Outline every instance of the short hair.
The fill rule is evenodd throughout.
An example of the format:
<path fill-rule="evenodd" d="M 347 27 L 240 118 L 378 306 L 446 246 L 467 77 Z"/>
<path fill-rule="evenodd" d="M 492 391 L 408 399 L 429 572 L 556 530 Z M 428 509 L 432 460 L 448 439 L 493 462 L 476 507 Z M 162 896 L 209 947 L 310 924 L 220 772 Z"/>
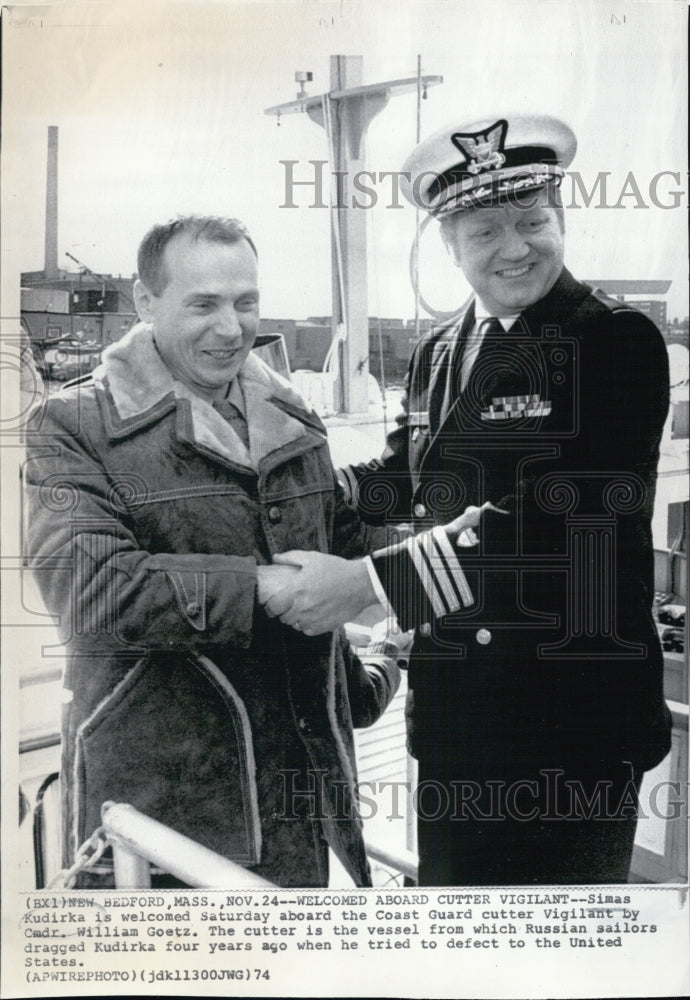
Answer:
<path fill-rule="evenodd" d="M 258 258 L 257 249 L 247 229 L 239 219 L 227 217 L 213 216 L 190 215 L 178 217 L 164 224 L 156 224 L 146 233 L 139 246 L 137 256 L 138 277 L 156 295 L 160 295 L 165 288 L 169 279 L 163 264 L 164 251 L 173 238 L 179 235 L 186 235 L 196 241 L 206 241 L 231 244 L 244 240 L 249 244 L 254 254 Z"/>

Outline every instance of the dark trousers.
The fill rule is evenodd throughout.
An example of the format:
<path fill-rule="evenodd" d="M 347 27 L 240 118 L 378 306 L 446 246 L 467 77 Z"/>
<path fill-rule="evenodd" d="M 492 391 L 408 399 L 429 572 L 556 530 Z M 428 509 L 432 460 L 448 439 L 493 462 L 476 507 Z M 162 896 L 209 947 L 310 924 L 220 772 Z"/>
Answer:
<path fill-rule="evenodd" d="M 628 875 L 637 819 L 638 794 L 643 774 L 626 764 L 592 768 L 514 768 L 507 774 L 478 778 L 444 769 L 443 774 L 421 759 L 416 797 L 420 886 L 556 885 L 625 883 Z"/>

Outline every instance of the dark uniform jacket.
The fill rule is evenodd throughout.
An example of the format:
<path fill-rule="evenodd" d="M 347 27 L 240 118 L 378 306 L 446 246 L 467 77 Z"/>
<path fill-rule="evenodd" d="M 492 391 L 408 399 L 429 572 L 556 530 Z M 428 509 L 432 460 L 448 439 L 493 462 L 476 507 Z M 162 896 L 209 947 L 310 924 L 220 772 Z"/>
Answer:
<path fill-rule="evenodd" d="M 473 307 L 456 321 L 421 338 L 411 359 L 402 414 L 381 461 L 344 470 L 343 484 L 357 500 L 360 514 L 370 522 L 412 522 L 416 531 L 446 522 L 471 505 L 492 501 L 510 514 L 485 513 L 477 549 L 425 544 L 421 553 L 407 540 L 375 557 L 375 566 L 404 629 L 418 626 L 409 671 L 409 735 L 412 752 L 428 760 L 466 762 L 469 777 L 523 767 L 629 761 L 639 768 L 651 768 L 670 747 L 670 725 L 662 690 L 662 655 L 653 620 L 653 555 L 650 521 L 653 506 L 659 443 L 668 408 L 668 355 L 658 329 L 638 312 L 579 283 L 565 269 L 549 294 L 525 311 L 510 332 L 486 337 L 465 389 L 458 388 L 462 342 L 475 321 Z"/>
<path fill-rule="evenodd" d="M 251 354 L 239 376 L 245 396 L 251 456 L 231 426 L 210 406 L 173 381 L 156 352 L 149 329 L 140 325 L 104 355 L 104 363 L 86 383 L 53 396 L 34 423 L 25 472 L 29 505 L 28 536 L 31 564 L 48 608 L 56 617 L 69 653 L 64 683 L 63 758 L 65 862 L 72 862 L 75 848 L 100 824 L 100 806 L 106 799 L 126 802 L 281 885 L 327 885 L 327 841 L 357 884 L 368 884 L 369 873 L 353 798 L 356 778 L 352 727 L 373 723 L 393 696 L 399 679 L 393 660 L 362 666 L 334 633 L 311 638 L 267 618 L 256 602 L 256 567 L 278 553 L 299 547 L 349 556 L 362 552 L 363 532 L 354 515 L 344 505 L 333 473 L 324 427 L 287 383 Z"/>

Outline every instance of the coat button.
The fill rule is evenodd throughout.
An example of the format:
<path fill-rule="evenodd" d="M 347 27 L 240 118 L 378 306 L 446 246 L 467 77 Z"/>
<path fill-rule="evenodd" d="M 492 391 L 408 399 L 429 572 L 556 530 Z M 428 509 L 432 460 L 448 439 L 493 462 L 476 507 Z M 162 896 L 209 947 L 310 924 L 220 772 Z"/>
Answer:
<path fill-rule="evenodd" d="M 298 721 L 299 728 L 303 730 L 307 729 L 307 724 L 305 719 L 302 716 Z"/>
<path fill-rule="evenodd" d="M 427 622 L 420 625 L 419 630 L 420 634 L 424 636 L 429 636 L 431 633 L 431 624 Z"/>
<path fill-rule="evenodd" d="M 483 645 L 489 644 L 492 640 L 492 634 L 490 630 L 482 628 L 478 630 L 476 634 L 476 638 L 477 642 Z"/>
<path fill-rule="evenodd" d="M 194 617 L 198 616 L 201 610 L 201 607 L 199 603 L 195 601 L 191 601 L 186 606 L 186 612 L 190 617 Z"/>
<path fill-rule="evenodd" d="M 271 522 L 276 523 L 280 521 L 282 516 L 280 509 L 276 506 L 274 506 L 269 509 L 268 513 L 268 517 Z"/>
<path fill-rule="evenodd" d="M 420 519 L 426 517 L 428 512 L 424 504 L 420 503 L 414 504 L 413 512 L 415 517 Z"/>

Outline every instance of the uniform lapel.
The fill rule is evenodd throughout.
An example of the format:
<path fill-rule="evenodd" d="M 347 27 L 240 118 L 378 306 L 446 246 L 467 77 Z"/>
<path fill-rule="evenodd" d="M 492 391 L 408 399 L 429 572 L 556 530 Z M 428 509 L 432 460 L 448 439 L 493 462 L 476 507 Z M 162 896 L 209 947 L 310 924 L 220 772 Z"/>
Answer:
<path fill-rule="evenodd" d="M 525 309 L 521 315 L 522 333 L 539 338 L 544 336 L 545 327 L 549 328 L 551 335 L 557 328 L 561 330 L 567 325 L 575 310 L 590 294 L 590 289 L 585 285 L 574 278 L 567 269 L 563 268 L 559 277 L 553 287 L 542 299 Z"/>
<path fill-rule="evenodd" d="M 472 385 L 472 373 L 463 393 L 459 393 L 459 366 L 457 362 L 467 337 L 475 321 L 474 301 L 457 323 L 442 334 L 434 347 L 429 382 L 429 423 L 430 435 L 429 444 L 421 459 L 422 463 L 428 457 L 436 440 L 444 429 Z M 575 280 L 565 267 L 556 283 L 543 299 L 524 310 L 507 333 L 500 333 L 499 343 L 509 343 L 511 338 L 541 337 L 545 327 L 563 326 L 577 304 L 589 295 L 589 289 Z M 487 354 L 498 339 L 494 336 L 483 341 L 473 368 L 473 374 L 481 371 L 482 357 L 486 365 Z M 475 407 L 472 389 L 465 406 Z M 497 373 L 502 361 L 499 357 L 496 363 Z"/>
<path fill-rule="evenodd" d="M 431 438 L 435 437 L 446 420 L 453 405 L 455 394 L 454 378 L 455 360 L 474 322 L 474 304 L 472 303 L 463 317 L 440 338 L 435 347 L 432 359 L 429 386 L 429 420 Z"/>

